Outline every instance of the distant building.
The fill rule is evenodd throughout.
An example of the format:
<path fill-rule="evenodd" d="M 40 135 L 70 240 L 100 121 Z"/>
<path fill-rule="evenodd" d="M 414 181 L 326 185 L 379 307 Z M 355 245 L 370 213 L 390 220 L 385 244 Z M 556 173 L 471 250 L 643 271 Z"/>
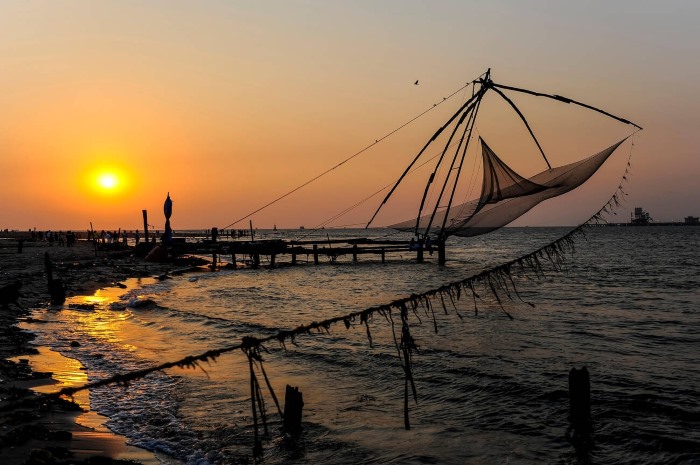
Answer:
<path fill-rule="evenodd" d="M 631 217 L 630 223 L 634 225 L 647 225 L 653 221 L 648 212 L 645 212 L 642 207 L 635 207 L 634 212 Z"/>
<path fill-rule="evenodd" d="M 689 225 L 696 225 L 700 224 L 700 219 L 699 217 L 687 216 L 685 219 L 684 224 Z"/>

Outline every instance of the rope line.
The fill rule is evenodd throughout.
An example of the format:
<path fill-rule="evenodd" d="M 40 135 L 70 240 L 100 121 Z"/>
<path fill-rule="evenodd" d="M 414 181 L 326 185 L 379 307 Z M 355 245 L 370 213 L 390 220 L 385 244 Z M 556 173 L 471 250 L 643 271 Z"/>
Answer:
<path fill-rule="evenodd" d="M 620 182 L 611 198 L 593 215 L 586 221 L 575 227 L 564 235 L 532 252 L 474 275 L 419 293 L 395 300 L 389 303 L 375 306 L 336 317 L 302 325 L 290 330 L 280 330 L 275 334 L 263 337 L 244 336 L 239 343 L 206 351 L 197 355 L 191 355 L 177 360 L 87 383 L 80 386 L 64 388 L 54 393 L 40 395 L 44 397 L 59 397 L 65 395 L 70 396 L 81 391 L 113 384 L 126 384 L 155 372 L 173 368 L 197 368 L 197 362 L 215 361 L 221 355 L 239 350 L 246 352 L 259 348 L 269 342 L 276 341 L 283 345 L 288 340 L 293 342 L 297 336 L 309 334 L 313 331 L 328 331 L 331 326 L 342 322 L 348 329 L 358 318 L 361 324 L 366 324 L 376 313 L 386 315 L 391 313 L 392 309 L 417 308 L 423 304 L 429 311 L 432 307 L 432 299 L 440 298 L 444 307 L 445 297 L 449 298 L 453 303 L 461 298 L 463 292 L 470 292 L 475 299 L 481 299 L 474 286 L 482 284 L 493 293 L 502 308 L 502 302 L 498 295 L 501 290 L 512 299 L 513 294 L 518 295 L 510 273 L 517 267 L 522 272 L 533 271 L 537 277 L 543 277 L 542 271 L 548 262 L 556 271 L 561 271 L 567 254 L 575 252 L 574 238 L 584 234 L 583 229 L 587 226 L 605 224 L 604 215 L 620 207 L 626 195 L 622 186 L 627 183 L 631 168 L 631 150 L 626 168 Z M 1 409 L 12 408 L 15 403 Z"/>
<path fill-rule="evenodd" d="M 303 188 L 341 166 L 370 149 L 426 114 L 451 98 L 466 88 L 474 82 L 469 82 L 441 100 L 411 119 L 365 147 L 345 159 L 339 163 L 312 178 L 295 188 L 282 195 L 224 227 L 219 229 L 227 229 L 236 224 L 246 219 L 276 203 Z"/>

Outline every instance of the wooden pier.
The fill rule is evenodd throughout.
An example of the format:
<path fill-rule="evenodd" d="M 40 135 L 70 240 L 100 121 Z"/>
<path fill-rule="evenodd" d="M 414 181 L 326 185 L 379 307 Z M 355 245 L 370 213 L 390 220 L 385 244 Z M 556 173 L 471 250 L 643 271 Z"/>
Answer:
<path fill-rule="evenodd" d="M 423 262 L 426 253 L 430 254 L 437 252 L 439 264 L 445 264 L 445 250 L 444 243 L 440 242 L 424 245 L 416 241 L 371 239 L 367 238 L 301 240 L 231 240 L 227 241 L 205 240 L 195 243 L 187 242 L 182 238 L 174 238 L 170 248 L 171 253 L 177 255 L 191 254 L 212 255 L 214 267 L 221 258 L 227 257 L 229 262 L 233 264 L 243 262 L 254 268 L 261 266 L 263 256 L 267 258 L 267 266 L 272 267 L 283 265 L 295 265 L 302 261 L 318 265 L 323 257 L 333 263 L 340 257 L 351 257 L 352 262 L 358 262 L 361 256 L 372 256 L 385 263 L 388 256 L 414 256 L 417 262 Z"/>

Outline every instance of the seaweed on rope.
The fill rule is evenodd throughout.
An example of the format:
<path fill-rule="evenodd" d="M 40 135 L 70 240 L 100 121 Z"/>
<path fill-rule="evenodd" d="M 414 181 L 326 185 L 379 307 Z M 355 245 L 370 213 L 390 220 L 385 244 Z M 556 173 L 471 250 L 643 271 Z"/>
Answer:
<path fill-rule="evenodd" d="M 329 332 L 333 325 L 343 323 L 346 329 L 364 324 L 369 345 L 373 344 L 370 326 L 375 314 L 382 316 L 389 324 L 398 359 L 404 371 L 404 428 L 410 430 L 409 411 L 409 396 L 417 405 L 418 397 L 412 370 L 412 354 L 419 352 L 419 347 L 411 334 L 409 317 L 412 313 L 419 325 L 423 323 L 418 311 L 421 306 L 426 316 L 432 320 L 434 331 L 438 333 L 438 324 L 435 315 L 435 304 L 440 305 L 445 313 L 449 314 L 446 298 L 451 302 L 456 315 L 463 320 L 457 309 L 456 302 L 469 297 L 473 300 L 475 316 L 480 306 L 477 301 L 485 301 L 475 288 L 479 286 L 492 295 L 503 312 L 510 320 L 515 319 L 506 310 L 503 304 L 502 294 L 512 301 L 518 300 L 534 308 L 533 303 L 523 300 L 518 291 L 512 273 L 520 273 L 529 278 L 532 272 L 535 279 L 543 279 L 547 270 L 558 272 L 564 271 L 567 258 L 575 253 L 576 238 L 585 237 L 585 227 L 607 223 L 603 215 L 612 213 L 618 208 L 626 195 L 622 185 L 627 182 L 631 169 L 631 151 L 620 183 L 611 198 L 590 218 L 564 235 L 532 252 L 469 277 L 391 302 L 317 322 L 312 322 L 290 330 L 280 330 L 275 334 L 264 337 L 244 336 L 240 343 L 209 350 L 205 352 L 155 366 L 120 374 L 74 387 L 66 387 L 54 393 L 37 395 L 31 398 L 1 406 L 1 410 L 13 409 L 28 403 L 42 402 L 47 399 L 73 395 L 80 391 L 115 384 L 125 386 L 152 373 L 177 367 L 199 369 L 206 373 L 199 362 L 215 362 L 220 355 L 240 350 L 247 356 L 250 374 L 251 408 L 254 425 L 254 457 L 262 454 L 262 443 L 260 439 L 258 417 L 262 423 L 263 429 L 267 434 L 267 417 L 262 389 L 256 372 L 261 375 L 281 418 L 285 417 L 264 367 L 261 351 L 267 351 L 265 344 L 277 341 L 286 351 L 286 341 L 296 344 L 296 338 L 314 332 Z M 398 315 L 401 325 L 399 337 L 394 318 Z"/>

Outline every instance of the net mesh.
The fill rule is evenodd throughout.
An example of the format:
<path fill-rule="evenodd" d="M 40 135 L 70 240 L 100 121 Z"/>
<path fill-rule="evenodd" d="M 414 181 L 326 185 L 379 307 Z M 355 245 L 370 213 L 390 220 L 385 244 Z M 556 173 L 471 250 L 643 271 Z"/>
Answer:
<path fill-rule="evenodd" d="M 418 218 L 391 225 L 391 228 L 406 231 L 425 230 L 429 224 L 438 225 L 445 223 L 444 236 L 456 236 L 469 237 L 487 233 L 507 225 L 543 201 L 563 194 L 577 188 L 592 176 L 624 141 L 623 140 L 583 160 L 562 166 L 549 169 L 529 178 L 522 177 L 504 163 L 482 139 L 483 175 L 482 189 L 480 198 L 437 212 L 431 223 L 431 215 L 425 215 Z"/>

